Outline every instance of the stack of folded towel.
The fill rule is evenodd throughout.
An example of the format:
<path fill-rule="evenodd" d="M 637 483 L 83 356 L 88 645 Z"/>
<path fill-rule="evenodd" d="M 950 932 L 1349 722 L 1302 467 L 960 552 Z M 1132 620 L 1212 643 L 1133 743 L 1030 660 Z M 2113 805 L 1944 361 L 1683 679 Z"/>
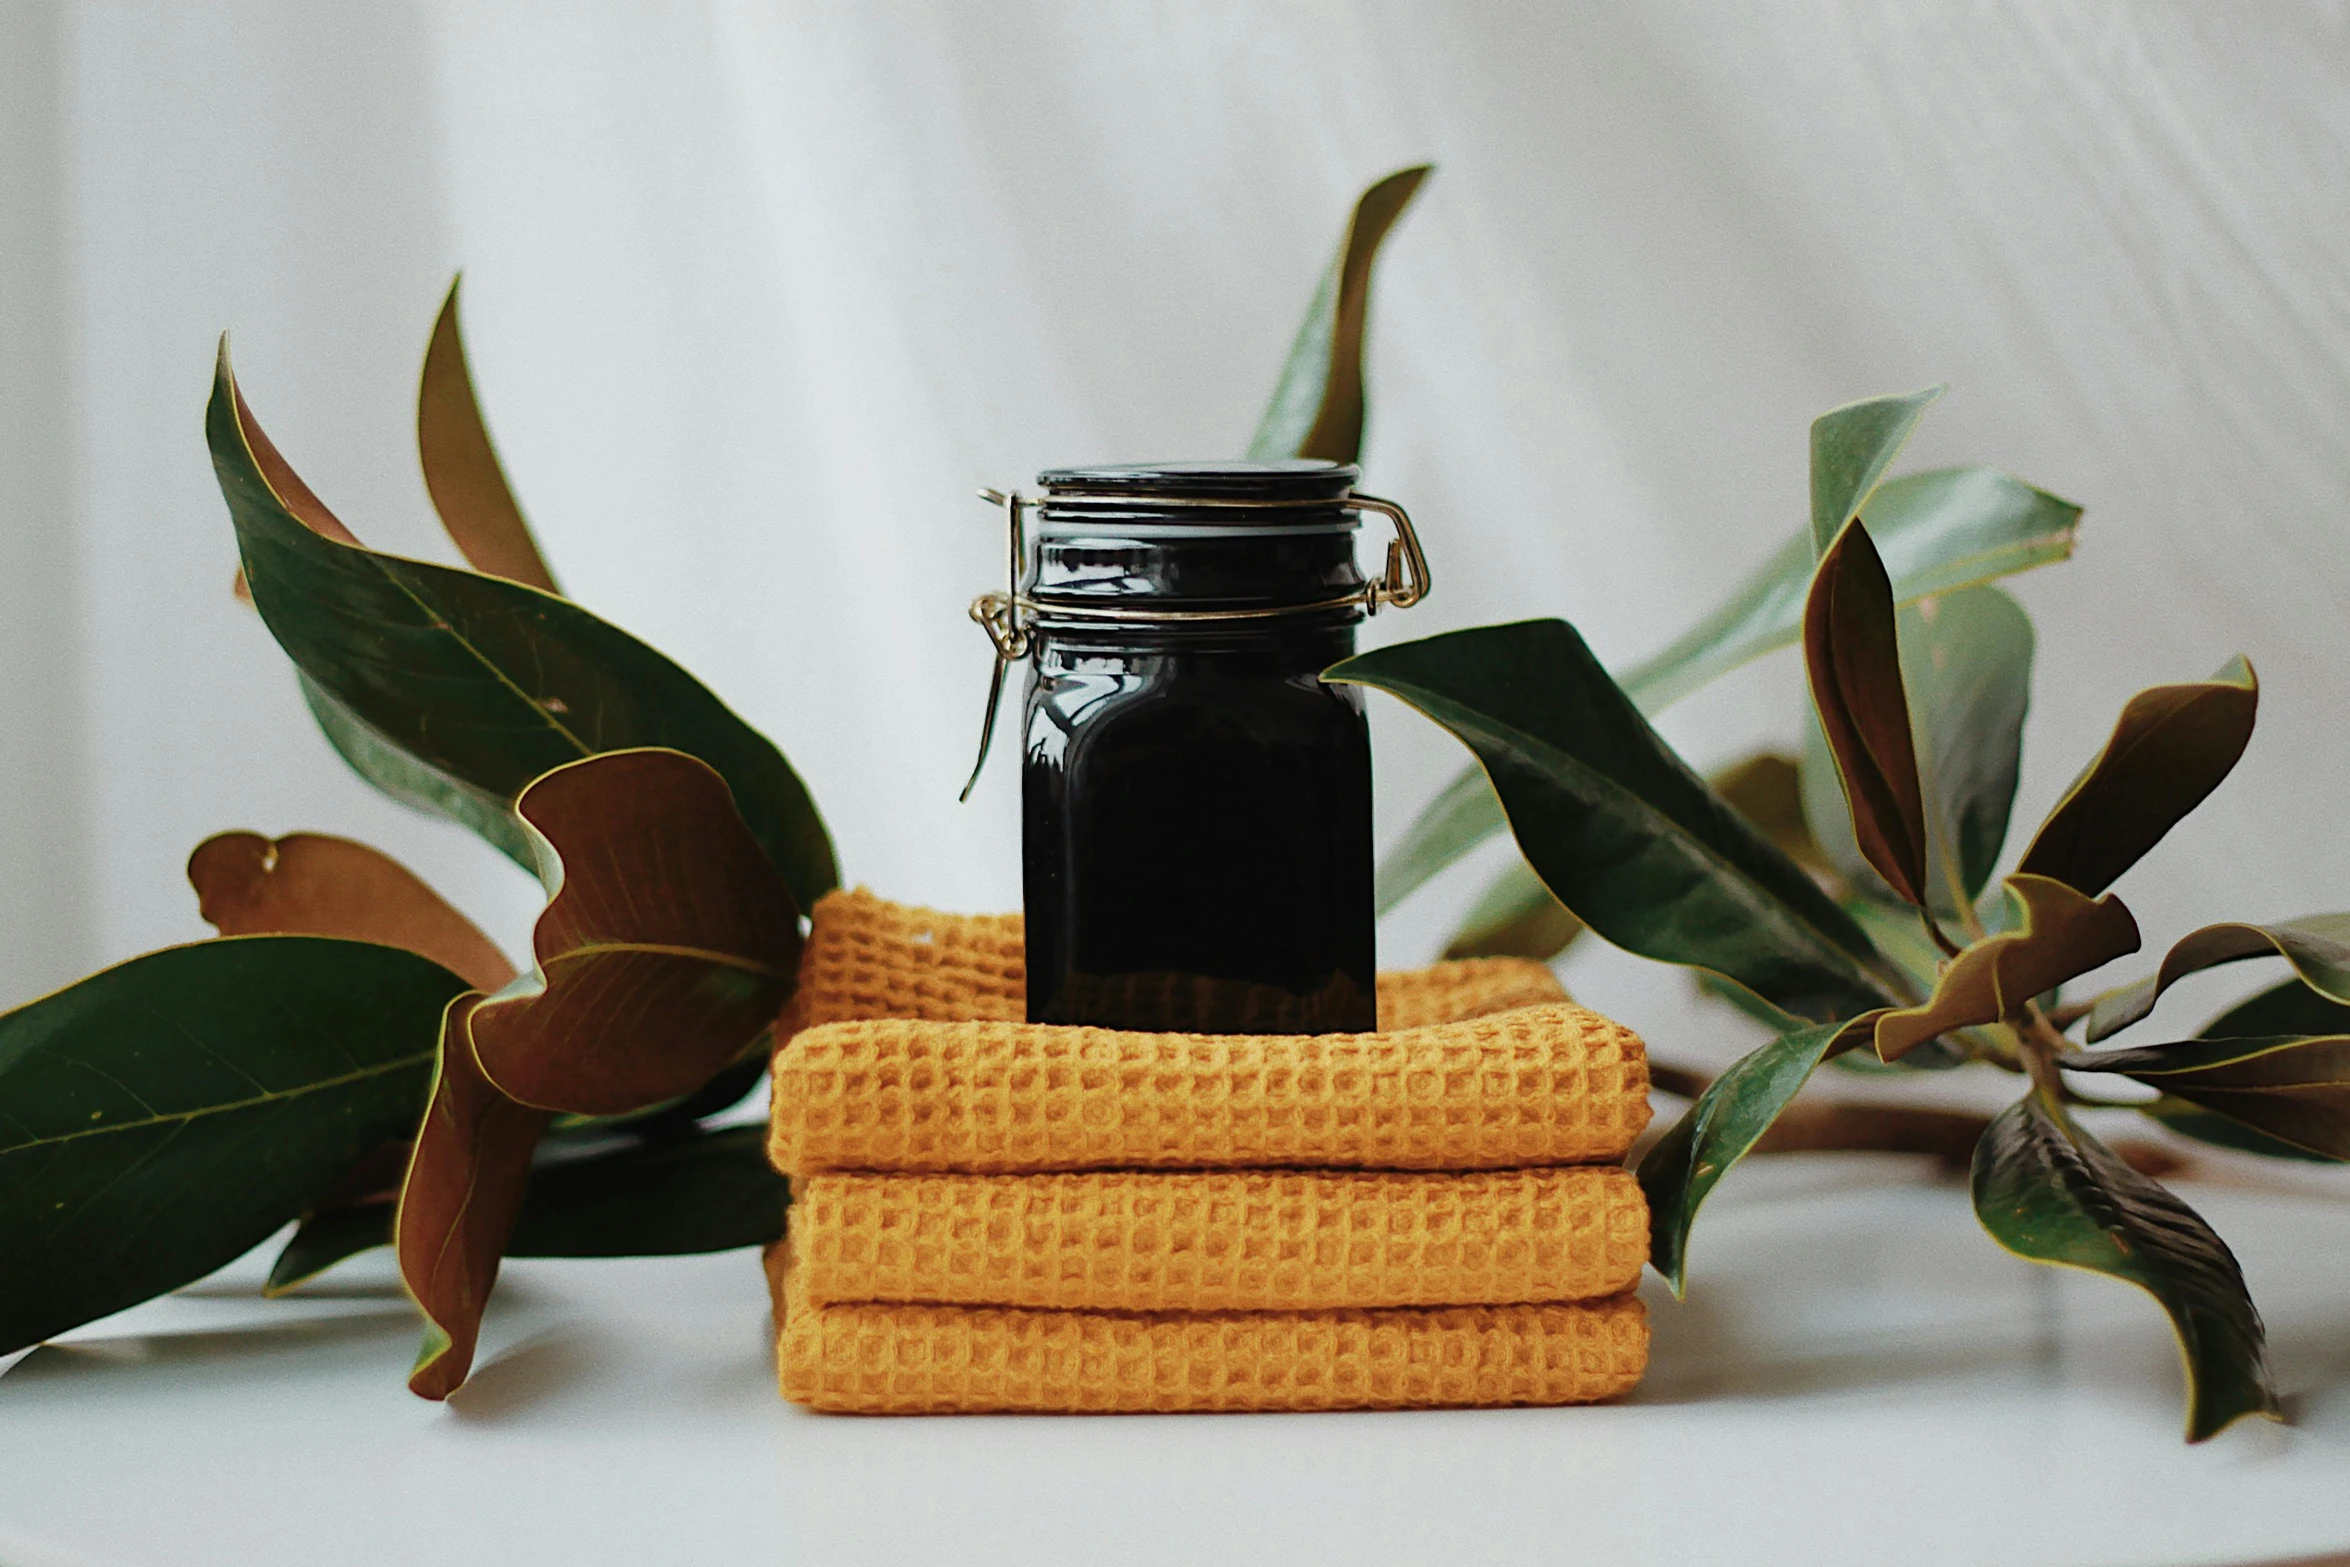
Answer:
<path fill-rule="evenodd" d="M 957 917 L 889 904 L 857 891 L 821 901 L 776 1064 L 771 1155 L 794 1182 L 786 1238 L 770 1250 L 784 1395 L 819 1409 L 851 1412 L 1284 1410 L 1584 1402 L 1626 1393 L 1644 1369 L 1648 1329 L 1633 1287 L 1647 1253 L 1647 1208 L 1621 1160 L 1648 1118 L 1646 1061 L 1636 1035 L 1569 1002 L 1543 966 L 1499 958 L 1380 976 L 1381 1032 L 1353 1035 L 1186 1035 L 1025 1024 L 1018 917 Z"/>

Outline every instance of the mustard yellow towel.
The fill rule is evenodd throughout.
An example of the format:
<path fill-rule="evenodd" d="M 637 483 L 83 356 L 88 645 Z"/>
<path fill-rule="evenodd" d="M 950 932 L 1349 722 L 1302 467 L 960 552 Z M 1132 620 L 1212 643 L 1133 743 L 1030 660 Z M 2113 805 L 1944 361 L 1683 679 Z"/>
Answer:
<path fill-rule="evenodd" d="M 1648 1211 L 1637 1181 L 1621 1168 L 1570 1168 L 1462 1174 L 1315 1171 L 1113 1172 L 1015 1176 L 830 1174 L 796 1182 L 785 1245 L 804 1298 L 815 1304 L 901 1302 L 1132 1312 L 1297 1310 L 1536 1303 L 1595 1299 L 1631 1290 L 1647 1257 Z"/>
<path fill-rule="evenodd" d="M 1621 1161 L 1649 1117 L 1645 1053 L 1631 1030 L 1562 1002 L 1421 1029 L 1354 1035 L 1203 1036 L 985 1022 L 860 1021 L 826 1024 L 800 1032 L 774 1058 L 770 1154 L 779 1170 L 798 1176 L 833 1170 L 1015 1172 L 1104 1168 L 1348 1167 L 1464 1170 Z"/>
<path fill-rule="evenodd" d="M 1587 1304 L 1332 1311 L 1140 1314 L 887 1304 L 812 1306 L 801 1298 L 778 1245 L 769 1252 L 781 1321 L 777 1372 L 784 1397 L 819 1410 L 845 1413 L 1278 1411 L 1579 1403 L 1618 1397 L 1635 1387 L 1646 1363 L 1648 1331 L 1643 1304 L 1633 1295 Z"/>
<path fill-rule="evenodd" d="M 862 888 L 829 894 L 817 902 L 801 962 L 799 987 L 778 1031 L 781 1039 L 804 1027 L 849 1020 L 890 1018 L 938 1021 L 1022 1021 L 1026 1017 L 1023 917 L 956 915 L 882 900 Z M 1516 957 L 1448 961 L 1422 969 L 1378 975 L 1378 1009 L 1382 1029 L 1408 1029 L 1568 999 L 1554 975 L 1542 964 Z"/>

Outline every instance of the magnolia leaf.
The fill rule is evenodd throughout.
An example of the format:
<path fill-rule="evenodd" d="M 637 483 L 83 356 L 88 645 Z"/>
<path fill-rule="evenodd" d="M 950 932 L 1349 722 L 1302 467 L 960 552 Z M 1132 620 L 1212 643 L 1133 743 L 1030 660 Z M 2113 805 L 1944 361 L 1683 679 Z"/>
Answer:
<path fill-rule="evenodd" d="M 1815 556 L 1824 557 L 1839 533 L 1856 516 L 1909 439 L 1927 407 L 1946 392 L 1946 386 L 1938 385 L 1908 394 L 1884 396 L 1842 405 L 1819 416 L 1810 427 L 1811 540 Z"/>
<path fill-rule="evenodd" d="M 1895 610 L 1889 578 L 1863 524 L 1857 518 L 1843 527 L 1821 560 L 1807 603 L 1804 630 L 1805 660 L 1816 711 L 1843 784 L 1855 836 L 1862 855 L 1902 900 L 1922 908 L 1927 900 L 1927 849 L 1923 797 L 1898 651 Z"/>
<path fill-rule="evenodd" d="M 598 1257 L 696 1254 L 767 1244 L 781 1236 L 789 1185 L 766 1158 L 764 1124 L 695 1132 L 657 1141 L 636 1141 L 581 1157 L 547 1161 L 543 1156 L 530 1171 L 525 1199 L 504 1253 L 507 1257 Z M 388 1201 L 323 1210 L 305 1220 L 275 1261 L 267 1289 L 282 1294 L 351 1256 L 392 1243 L 394 1206 Z"/>
<path fill-rule="evenodd" d="M 403 1281 L 427 1318 L 423 1344 L 409 1379 L 410 1391 L 430 1400 L 443 1400 L 466 1380 L 477 1344 L 480 1320 L 527 1189 L 533 1152 L 551 1117 L 550 1112 L 519 1105 L 505 1095 L 482 1073 L 467 1024 L 484 999 L 471 992 L 452 1002 L 445 1016 L 437 1073 L 397 1206 L 394 1242 Z"/>
<path fill-rule="evenodd" d="M 543 841 L 542 874 L 551 898 L 534 931 L 535 970 L 481 1003 L 469 1025 L 482 1072 L 511 1099 L 543 1109 L 589 1115 L 622 1115 L 686 1095 L 747 1053 L 771 1026 L 795 983 L 800 940 L 797 909 L 734 808 L 723 779 L 698 760 L 678 752 L 652 749 L 603 754 L 553 771 L 527 788 L 516 809 Z"/>
<path fill-rule="evenodd" d="M 1804 816 L 1799 763 L 1792 757 L 1765 751 L 1745 758 L 1708 777 L 1710 787 L 1801 867 L 1817 873 L 1833 870 Z"/>
<path fill-rule="evenodd" d="M 514 978 L 515 968 L 478 928 L 405 867 L 369 846 L 327 834 L 297 833 L 273 840 L 251 832 L 227 832 L 208 839 L 190 855 L 186 876 L 198 894 L 201 916 L 226 936 L 289 934 L 342 937 L 400 947 L 431 959 L 477 988 L 494 991 Z"/>
<path fill-rule="evenodd" d="M 1522 957 L 1545 963 L 1558 956 L 1583 932 L 1582 922 L 1561 904 L 1531 867 L 1521 858 L 1512 860 L 1470 910 L 1441 955 L 1447 960 L 1500 956 Z"/>
<path fill-rule="evenodd" d="M 2140 1112 L 2175 1134 L 2214 1146 L 2265 1157 L 2325 1164 L 2343 1162 L 2267 1135 L 2233 1117 L 2166 1095 L 2136 1107 Z"/>
<path fill-rule="evenodd" d="M 2197 1214 L 2159 1184 L 2136 1172 L 2037 1090 L 1996 1118 L 1977 1149 L 1972 1176 L 1973 1201 L 1982 1225 L 2000 1245 L 2023 1258 L 2107 1274 L 2143 1288 L 2164 1307 L 2176 1333 L 2188 1383 L 2187 1436 L 2201 1442 L 2246 1415 L 2281 1418 L 2265 1362 L 2264 1330 L 2231 1252 Z"/>
<path fill-rule="evenodd" d="M 2042 825 L 2017 869 L 2059 880 L 2092 897 L 2108 888 L 2217 787 L 2241 757 L 2253 731 L 2258 699 L 2257 681 L 2249 662 L 2239 655 L 2208 681 L 2156 687 L 2138 693 L 2126 705 L 2105 747 Z"/>
<path fill-rule="evenodd" d="M 1688 1234 L 1700 1205 L 1730 1167 L 1750 1151 L 1799 1092 L 1824 1057 L 1853 1024 L 1830 1022 L 1790 1031 L 1743 1057 L 1709 1085 L 1683 1117 L 1659 1139 L 1639 1165 L 1638 1177 L 1651 1211 L 1651 1260 L 1679 1298 L 1685 1291 Z"/>
<path fill-rule="evenodd" d="M 316 691 L 330 696 L 367 734 L 329 732 L 345 759 L 397 798 L 440 808 L 502 847 L 515 848 L 513 833 L 488 832 L 470 801 L 511 802 L 536 776 L 585 756 L 634 747 L 665 746 L 699 757 L 725 778 L 752 832 L 803 908 L 838 882 L 831 844 L 805 788 L 780 753 L 672 661 L 566 600 L 520 583 L 366 550 L 328 517 L 267 444 L 234 386 L 224 342 L 206 425 L 217 475 L 236 528 L 245 569 L 264 622 Z M 412 766 L 388 776 L 368 764 L 388 752 L 405 754 Z M 447 781 L 438 793 L 419 782 L 426 772 Z"/>
<path fill-rule="evenodd" d="M 1311 301 L 1247 456 L 1256 462 L 1308 457 L 1349 464 L 1359 459 L 1365 416 L 1362 364 L 1372 270 L 1380 246 L 1432 168 L 1425 164 L 1392 173 L 1368 188 L 1359 199 L 1338 252 Z"/>
<path fill-rule="evenodd" d="M 1447 959 L 1487 956 L 1521 956 L 1547 962 L 1565 951 L 1582 931 L 1581 922 L 1556 899 L 1521 857 L 1507 865 L 1467 914 L 1442 955 Z M 1796 762 L 1781 755 L 1760 752 L 1708 778 L 1710 787 L 1805 870 L 1826 870 L 1826 865 L 1803 820 Z M 1736 1006 L 1758 1000 L 1735 985 L 1723 987 L 1722 995 Z M 1767 1013 L 1784 1027 L 1785 1015 L 1770 1007 Z"/>
<path fill-rule="evenodd" d="M 316 1202 L 367 1151 L 413 1130 L 426 1090 L 438 1017 L 464 981 L 424 958 L 386 946 L 302 936 L 249 936 L 165 949 L 108 969 L 0 1018 L 0 1354 L 12 1352 L 205 1276 L 258 1244 Z"/>
<path fill-rule="evenodd" d="M 1896 599 L 1905 605 L 2067 558 L 2074 552 L 2081 508 L 1995 469 L 1973 467 L 1938 470 L 1880 482 L 1860 511 L 1891 577 Z M 1714 612 L 1665 649 L 1622 674 L 1618 682 L 1643 712 L 1653 717 L 1679 699 L 1752 659 L 1796 640 L 1817 553 L 1807 528 L 1792 536 Z M 1472 766 L 1421 814 L 1380 868 L 1380 907 L 1386 910 L 1504 826 L 1505 819 L 1480 770 Z"/>
<path fill-rule="evenodd" d="M 528 834 L 512 811 L 512 800 L 435 769 L 388 739 L 338 698 L 297 668 L 297 685 L 320 730 L 336 753 L 362 778 L 393 799 L 425 813 L 444 816 L 468 828 L 526 870 L 535 870 L 534 851 Z"/>
<path fill-rule="evenodd" d="M 2350 1034 L 2350 1007 L 2313 991 L 2298 979 L 2289 979 L 2240 1002 L 2205 1026 L 2198 1037 L 2248 1037 L 2285 1034 Z"/>
<path fill-rule="evenodd" d="M 1994 586 L 1975 586 L 1901 607 L 1897 619 L 1900 654 L 1920 771 L 1927 829 L 1929 905 L 1939 918 L 1970 928 L 1979 920 L 1969 912 L 1981 897 L 2004 844 L 2020 767 L 2022 725 L 2028 703 L 2034 636 L 2029 618 L 2010 596 Z M 1848 887 L 1870 899 L 1898 900 L 1858 850 L 1837 769 L 1815 713 L 1809 716 L 1800 781 L 1804 814 L 1823 857 Z"/>
<path fill-rule="evenodd" d="M 1398 696 L 1449 729 L 1474 750 L 1494 781 L 1526 859 L 1565 905 L 1602 937 L 1642 956 L 1716 970 L 1798 1017 L 1850 1015 L 1884 1000 L 1877 958 L 1858 926 L 1791 860 L 1718 796 L 1658 737 L 1564 621 L 1543 620 L 1457 632 L 1361 654 L 1324 672 L 1328 681 L 1371 685 Z"/>
<path fill-rule="evenodd" d="M 1900 614 L 1901 658 L 1915 730 L 1927 826 L 1930 904 L 1938 911 L 1960 919 L 1988 885 L 2004 845 L 2020 771 L 2022 730 L 2028 704 L 2035 639 L 2030 618 L 2008 593 L 1993 586 L 1977 586 L 1908 606 Z"/>
<path fill-rule="evenodd" d="M 2138 1022 L 2151 1013 L 2163 992 L 2184 976 L 2243 959 L 2276 955 L 2290 961 L 2302 985 L 2336 1002 L 2350 1002 L 2350 912 L 2314 915 L 2267 925 L 2225 922 L 2204 927 L 2179 940 L 2166 954 L 2157 974 L 2099 997 L 2088 1016 L 2086 1038 L 2094 1043 Z"/>
<path fill-rule="evenodd" d="M 1377 873 L 1377 906 L 1380 913 L 1388 912 L 1419 887 L 1507 825 L 1507 818 L 1483 768 L 1473 763 L 1415 818 L 1395 848 L 1380 863 Z"/>
<path fill-rule="evenodd" d="M 2019 1015 L 2027 1002 L 2067 981 L 2138 949 L 2140 930 L 2126 906 L 2110 894 L 2094 900 L 2055 880 L 2019 873 L 2004 880 L 2017 911 L 2005 931 L 1975 941 L 1947 963 L 1930 999 L 1923 1005 L 1886 1011 L 1874 1020 L 1873 1037 L 1880 1060 L 1893 1061 L 1928 1040 L 1955 1029 L 1997 1023 Z"/>
<path fill-rule="evenodd" d="M 2058 1062 L 2066 1071 L 2119 1073 L 2151 1086 L 2174 1098 L 2233 1119 L 2269 1137 L 2334 1160 L 2350 1159 L 2350 1034 L 2199 1039 L 2142 1047 L 2065 1054 Z"/>
<path fill-rule="evenodd" d="M 419 455 L 428 491 L 445 529 L 466 560 L 478 571 L 554 593 L 560 592 L 515 499 L 480 412 L 459 324 L 460 277 L 453 280 L 434 327 L 420 381 L 417 421 Z"/>

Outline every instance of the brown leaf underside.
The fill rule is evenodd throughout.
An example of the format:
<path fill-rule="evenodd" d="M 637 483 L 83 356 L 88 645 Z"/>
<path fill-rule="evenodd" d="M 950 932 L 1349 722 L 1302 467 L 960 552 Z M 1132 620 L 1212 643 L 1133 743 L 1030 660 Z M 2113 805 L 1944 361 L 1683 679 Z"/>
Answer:
<path fill-rule="evenodd" d="M 1922 907 L 1927 896 L 1926 835 L 1921 783 L 1899 661 L 1894 602 L 1890 580 L 1866 529 L 1855 519 L 1848 521 L 1818 567 L 1805 607 L 1802 639 L 1816 707 L 1846 793 L 1858 845 L 1867 860 L 1904 900 Z"/>
<path fill-rule="evenodd" d="M 418 450 L 429 494 L 449 536 L 473 569 L 555 593 L 560 591 L 511 490 L 480 410 L 459 326 L 459 282 L 453 282 L 434 326 L 420 382 L 417 418 Z"/>
<path fill-rule="evenodd" d="M 2030 999 L 2139 948 L 2139 930 L 2127 907 L 2111 895 L 2092 900 L 2063 883 L 2020 873 L 2006 880 L 2025 908 L 2023 926 L 1975 942 L 1949 961 L 1931 998 L 1922 1006 L 1885 1011 L 1874 1018 L 1874 1041 L 1880 1058 L 1890 1061 L 1947 1030 L 1996 1023 L 2019 1012 Z"/>
<path fill-rule="evenodd" d="M 552 1115 L 511 1102 L 482 1074 L 469 1039 L 469 1022 L 482 1000 L 469 994 L 453 1002 L 444 1020 L 441 1064 L 402 1190 L 395 1226 L 395 1248 L 403 1280 L 429 1320 L 425 1342 L 409 1381 L 411 1391 L 426 1399 L 443 1400 L 466 1379 L 477 1345 L 480 1319 L 526 1194 L 532 1154 Z"/>
<path fill-rule="evenodd" d="M 499 989 L 514 977 L 515 967 L 478 928 L 405 867 L 369 846 L 327 834 L 295 833 L 274 841 L 252 832 L 226 832 L 205 841 L 190 855 L 186 875 L 198 894 L 201 915 L 225 936 L 292 934 L 337 937 L 400 947 L 436 961 L 484 992 Z"/>
<path fill-rule="evenodd" d="M 533 932 L 542 988 L 485 1001 L 471 1025 L 483 1072 L 518 1102 L 582 1115 L 624 1114 L 690 1092 L 740 1054 L 775 1018 L 795 977 L 799 940 L 794 902 L 736 811 L 725 783 L 702 762 L 668 750 L 611 752 L 557 769 L 524 791 L 516 810 L 553 847 L 562 864 L 562 884 Z"/>

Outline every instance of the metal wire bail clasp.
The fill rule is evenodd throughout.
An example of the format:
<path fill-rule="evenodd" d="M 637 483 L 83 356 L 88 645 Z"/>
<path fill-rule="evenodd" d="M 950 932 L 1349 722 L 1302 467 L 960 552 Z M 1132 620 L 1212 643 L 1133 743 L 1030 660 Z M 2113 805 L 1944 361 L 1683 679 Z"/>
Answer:
<path fill-rule="evenodd" d="M 1030 643 L 1030 633 L 1019 596 L 1019 580 L 1025 557 L 1023 511 L 1029 500 L 1015 493 L 981 488 L 980 497 L 1006 511 L 1009 548 L 1007 591 L 982 593 L 969 606 L 969 616 L 987 634 L 995 652 L 978 751 L 972 771 L 957 799 L 966 803 L 984 767 L 997 721 L 1005 675 L 1010 664 L 1026 656 Z"/>
<path fill-rule="evenodd" d="M 1382 606 L 1408 609 L 1426 597 L 1432 585 L 1427 560 L 1410 518 L 1399 504 L 1355 491 L 1344 503 L 1345 509 L 1374 512 L 1387 517 L 1394 526 L 1396 535 L 1390 539 L 1383 575 L 1366 586 L 1366 610 L 1373 614 Z"/>

